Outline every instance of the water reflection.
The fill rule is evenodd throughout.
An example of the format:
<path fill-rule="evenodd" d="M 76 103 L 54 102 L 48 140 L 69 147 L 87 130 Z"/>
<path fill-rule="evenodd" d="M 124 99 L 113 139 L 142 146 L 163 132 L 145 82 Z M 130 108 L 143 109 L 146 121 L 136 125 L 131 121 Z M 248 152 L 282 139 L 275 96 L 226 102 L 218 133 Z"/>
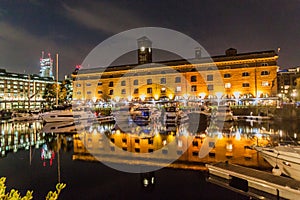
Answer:
<path fill-rule="evenodd" d="M 268 165 L 263 160 L 256 151 L 250 148 L 253 145 L 264 145 L 286 141 L 298 142 L 300 130 L 299 125 L 288 126 L 284 123 L 264 122 L 241 122 L 210 123 L 205 132 L 201 132 L 196 134 L 191 133 L 189 124 L 185 123 L 174 126 L 166 126 L 159 124 L 148 126 L 136 126 L 131 128 L 129 132 L 125 133 L 114 124 L 110 123 L 98 124 L 91 124 L 75 134 L 66 136 L 41 132 L 43 125 L 38 122 L 14 123 L 2 123 L 0 127 L 1 134 L 0 141 L 1 156 L 5 156 L 9 152 L 15 152 L 21 149 L 31 150 L 31 148 L 38 148 L 42 147 L 41 155 L 41 159 L 44 166 L 51 165 L 59 149 L 66 151 L 74 151 L 73 156 L 73 160 L 100 161 L 127 164 L 136 164 L 134 161 L 138 160 L 141 166 L 154 165 L 162 166 L 170 160 L 168 159 L 178 157 L 177 162 L 186 163 L 208 163 L 224 161 L 228 160 L 233 163 L 256 167 L 264 167 Z M 199 157 L 199 152 L 208 137 L 217 139 L 211 145 L 211 149 L 205 157 Z M 130 158 L 120 159 L 120 155 L 125 155 L 124 152 L 129 152 L 133 154 Z"/>

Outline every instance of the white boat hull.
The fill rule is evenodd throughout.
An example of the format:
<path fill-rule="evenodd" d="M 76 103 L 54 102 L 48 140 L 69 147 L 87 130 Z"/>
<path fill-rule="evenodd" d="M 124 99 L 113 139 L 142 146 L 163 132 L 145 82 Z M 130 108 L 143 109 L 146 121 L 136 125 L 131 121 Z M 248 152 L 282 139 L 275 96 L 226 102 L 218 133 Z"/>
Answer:
<path fill-rule="evenodd" d="M 256 149 L 271 166 L 275 168 L 276 164 L 277 165 L 282 173 L 293 178 L 297 180 L 300 180 L 300 156 L 299 152 L 291 147 L 265 148 L 260 147 L 256 147 Z"/>
<path fill-rule="evenodd" d="M 87 112 L 75 112 L 63 110 L 61 111 L 54 111 L 41 114 L 40 116 L 43 120 L 45 123 L 62 122 L 67 122 L 85 120 L 89 120 L 91 121 L 96 119 L 94 114 L 90 112 L 86 111 Z"/>

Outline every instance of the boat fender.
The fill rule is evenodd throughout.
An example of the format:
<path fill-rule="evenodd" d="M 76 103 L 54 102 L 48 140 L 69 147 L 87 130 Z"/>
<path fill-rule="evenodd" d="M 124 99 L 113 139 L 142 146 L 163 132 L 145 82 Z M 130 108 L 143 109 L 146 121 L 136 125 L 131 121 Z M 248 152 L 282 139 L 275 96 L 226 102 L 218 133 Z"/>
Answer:
<path fill-rule="evenodd" d="M 282 173 L 279 167 L 278 166 L 277 164 L 272 170 L 272 174 L 278 176 L 280 176 Z"/>

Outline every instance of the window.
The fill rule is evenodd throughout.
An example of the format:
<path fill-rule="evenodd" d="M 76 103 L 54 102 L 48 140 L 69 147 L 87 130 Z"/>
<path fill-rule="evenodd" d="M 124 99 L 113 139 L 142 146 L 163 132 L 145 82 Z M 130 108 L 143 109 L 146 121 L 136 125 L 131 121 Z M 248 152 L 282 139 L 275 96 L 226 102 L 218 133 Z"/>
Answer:
<path fill-rule="evenodd" d="M 249 76 L 249 72 L 243 72 L 242 75 L 244 77 Z"/>
<path fill-rule="evenodd" d="M 197 86 L 196 85 L 192 85 L 191 88 L 192 93 L 193 92 L 197 91 Z"/>
<path fill-rule="evenodd" d="M 197 77 L 195 76 L 191 76 L 191 82 L 196 82 L 197 81 Z"/>
<path fill-rule="evenodd" d="M 207 81 L 213 81 L 213 75 L 207 75 Z"/>
<path fill-rule="evenodd" d="M 109 93 L 109 95 L 113 95 L 113 90 L 110 90 Z"/>
<path fill-rule="evenodd" d="M 151 85 L 152 83 L 152 79 L 147 79 L 147 85 Z"/>
<path fill-rule="evenodd" d="M 109 82 L 109 87 L 113 87 L 114 85 L 113 81 Z"/>
<path fill-rule="evenodd" d="M 87 94 L 91 94 L 91 91 L 87 91 Z"/>
<path fill-rule="evenodd" d="M 207 86 L 207 90 L 210 91 L 214 90 L 214 86 L 210 84 L 210 85 Z"/>
<path fill-rule="evenodd" d="M 148 94 L 152 94 L 152 88 L 147 88 L 147 92 Z"/>
<path fill-rule="evenodd" d="M 224 73 L 224 78 L 230 78 L 231 76 L 231 74 L 227 74 L 229 73 L 225 74 Z"/>
<path fill-rule="evenodd" d="M 262 71 L 261 73 L 262 77 L 264 75 L 269 75 L 270 74 L 269 71 Z"/>
<path fill-rule="evenodd" d="M 126 94 L 126 89 L 122 89 L 121 92 L 121 94 Z"/>
<path fill-rule="evenodd" d="M 121 86 L 126 86 L 126 81 L 122 80 L 124 81 L 121 81 Z"/>
<path fill-rule="evenodd" d="M 261 66 L 268 66 L 268 63 L 261 63 Z"/>
<path fill-rule="evenodd" d="M 267 81 L 262 81 L 262 86 L 267 87 L 265 86 L 270 86 L 269 82 Z"/>
<path fill-rule="evenodd" d="M 134 80 L 133 83 L 133 85 L 138 85 L 138 80 Z"/>
<path fill-rule="evenodd" d="M 82 93 L 79 91 L 78 90 L 77 95 L 80 95 Z"/>
<path fill-rule="evenodd" d="M 91 83 L 86 83 L 86 86 L 91 86 Z"/>
<path fill-rule="evenodd" d="M 81 84 L 76 84 L 76 87 L 81 87 Z M 27 85 L 26 83 L 25 85 Z"/>
<path fill-rule="evenodd" d="M 175 77 L 175 83 L 180 83 L 181 81 L 181 77 Z"/>
<path fill-rule="evenodd" d="M 181 86 L 177 86 L 176 88 L 176 92 L 181 92 Z"/>
<path fill-rule="evenodd" d="M 98 82 L 98 86 L 101 86 L 102 84 L 102 82 Z"/>
<path fill-rule="evenodd" d="M 99 89 L 98 94 L 102 94 L 104 93 L 100 90 Z"/>
<path fill-rule="evenodd" d="M 166 78 L 161 78 L 160 83 L 162 84 L 166 84 Z"/>
<path fill-rule="evenodd" d="M 161 93 L 165 93 L 166 92 L 166 88 L 162 87 L 164 88 L 161 88 Z"/>
<path fill-rule="evenodd" d="M 250 87 L 250 84 L 248 83 L 244 83 L 243 82 L 242 87 Z"/>
<path fill-rule="evenodd" d="M 139 89 L 137 88 L 134 89 L 134 94 L 138 94 L 139 93 Z"/>
<path fill-rule="evenodd" d="M 231 88 L 231 83 L 225 83 L 225 88 L 228 88 L 226 89 Z"/>

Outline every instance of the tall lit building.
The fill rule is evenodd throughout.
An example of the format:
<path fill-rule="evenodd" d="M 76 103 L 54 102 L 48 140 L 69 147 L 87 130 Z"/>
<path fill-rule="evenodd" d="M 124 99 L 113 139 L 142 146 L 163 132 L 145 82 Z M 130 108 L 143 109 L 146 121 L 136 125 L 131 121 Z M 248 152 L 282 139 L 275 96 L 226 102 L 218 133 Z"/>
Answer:
<path fill-rule="evenodd" d="M 214 56 L 210 58 L 201 57 L 201 49 L 195 49 L 195 57 L 188 60 L 170 60 L 156 63 L 152 63 L 152 55 L 151 42 L 147 37 L 143 37 L 137 40 L 138 64 L 118 66 L 108 66 L 104 72 L 97 69 L 83 69 L 73 75 L 74 80 L 73 85 L 73 100 L 112 100 L 116 102 L 123 101 L 174 100 L 185 100 L 198 101 L 208 99 L 217 99 L 220 101 L 243 101 L 249 103 L 255 103 L 257 99 L 264 100 L 275 98 L 277 94 L 277 71 L 279 67 L 277 65 L 278 56 L 273 50 L 256 52 L 238 53 L 236 49 L 231 48 L 225 51 L 225 55 Z"/>
<path fill-rule="evenodd" d="M 48 57 L 44 57 L 44 51 L 42 51 L 42 57 L 40 59 L 40 76 L 43 77 L 49 77 L 53 78 L 53 58 L 52 60 L 51 55 L 52 54 L 48 53 Z"/>

